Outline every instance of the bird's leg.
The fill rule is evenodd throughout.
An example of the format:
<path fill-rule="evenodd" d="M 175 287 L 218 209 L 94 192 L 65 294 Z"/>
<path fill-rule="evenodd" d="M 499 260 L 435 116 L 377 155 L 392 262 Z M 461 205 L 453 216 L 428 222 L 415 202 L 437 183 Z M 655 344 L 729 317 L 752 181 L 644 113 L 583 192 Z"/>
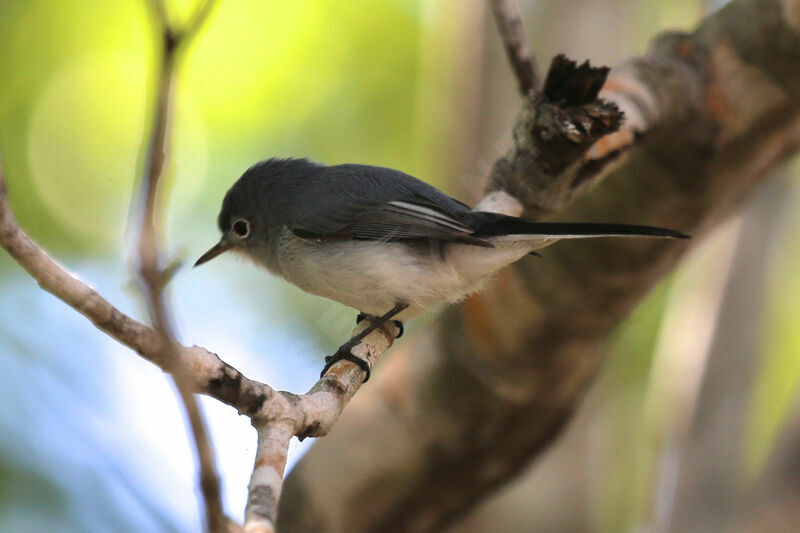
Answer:
<path fill-rule="evenodd" d="M 356 325 L 360 324 L 363 320 L 368 319 L 371 321 L 377 320 L 377 317 L 361 312 L 359 312 L 356 318 Z M 398 329 L 398 333 L 394 339 L 398 339 L 402 337 L 404 333 L 404 325 L 402 321 L 398 320 L 393 320 L 394 325 Z"/>
<path fill-rule="evenodd" d="M 389 311 L 380 317 L 375 318 L 368 327 L 353 337 L 339 348 L 334 354 L 325 358 L 326 363 L 321 373 L 321 377 L 325 375 L 332 365 L 343 359 L 352 362 L 364 370 L 366 374 L 364 382 L 368 381 L 371 372 L 368 364 L 362 359 L 352 354 L 351 350 L 361 342 L 366 336 L 389 320 L 393 317 L 407 308 L 408 304 L 402 303 L 398 303 Z M 364 318 L 372 318 L 365 314 Z"/>

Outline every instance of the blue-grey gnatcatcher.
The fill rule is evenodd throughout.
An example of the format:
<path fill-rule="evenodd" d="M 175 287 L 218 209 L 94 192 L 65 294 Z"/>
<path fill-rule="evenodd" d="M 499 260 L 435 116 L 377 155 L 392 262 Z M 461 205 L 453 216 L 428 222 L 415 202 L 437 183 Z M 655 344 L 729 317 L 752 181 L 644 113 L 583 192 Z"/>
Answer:
<path fill-rule="evenodd" d="M 352 164 L 328 166 L 301 159 L 269 159 L 248 169 L 226 194 L 217 222 L 223 238 L 196 261 L 195 267 L 231 249 L 239 252 L 307 292 L 338 301 L 361 312 L 373 323 L 326 359 L 325 372 L 336 360 L 349 359 L 369 373 L 367 364 L 349 353 L 366 335 L 387 320 L 404 320 L 447 302 L 456 302 L 479 290 L 494 273 L 513 262 L 560 239 L 603 237 L 647 237 L 688 238 L 681 232 L 656 227 L 619 224 L 529 222 L 516 217 L 475 210 L 410 175 L 389 168 Z"/>

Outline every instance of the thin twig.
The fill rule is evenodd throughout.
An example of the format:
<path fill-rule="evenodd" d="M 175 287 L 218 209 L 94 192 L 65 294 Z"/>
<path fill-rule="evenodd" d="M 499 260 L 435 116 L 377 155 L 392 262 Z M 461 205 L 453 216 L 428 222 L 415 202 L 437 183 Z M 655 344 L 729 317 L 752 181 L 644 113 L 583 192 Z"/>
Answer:
<path fill-rule="evenodd" d="M 533 98 L 537 97 L 538 78 L 536 64 L 531 54 L 528 39 L 518 6 L 514 0 L 491 0 L 492 11 L 502 40 L 513 71 L 516 77 L 521 94 Z"/>
<path fill-rule="evenodd" d="M 193 394 L 192 381 L 178 356 L 175 344 L 175 334 L 164 290 L 166 273 L 162 272 L 158 240 L 161 226 L 161 183 L 165 166 L 176 53 L 178 49 L 186 44 L 187 32 L 176 33 L 170 28 L 163 3 L 157 0 L 150 3 L 155 11 L 162 45 L 160 65 L 157 72 L 155 108 L 150 132 L 145 141 L 145 165 L 140 198 L 141 217 L 138 246 L 139 274 L 142 281 L 149 314 L 160 336 L 172 377 L 189 422 L 200 471 L 200 485 L 207 531 L 221 533 L 227 530 L 227 523 L 222 506 L 220 482 L 215 463 L 214 454 L 204 417 L 196 399 Z M 190 28 L 192 35 L 202 23 L 210 11 L 210 1 L 204 3 Z"/>
<path fill-rule="evenodd" d="M 160 27 L 167 27 L 169 24 L 165 6 L 163 0 L 147 0 L 148 7 L 152 11 L 156 18 L 157 22 Z"/>
<path fill-rule="evenodd" d="M 215 4 L 215 0 L 201 0 L 186 24 L 181 33 L 181 42 L 185 43 L 191 40 L 202 27 L 210 14 Z"/>

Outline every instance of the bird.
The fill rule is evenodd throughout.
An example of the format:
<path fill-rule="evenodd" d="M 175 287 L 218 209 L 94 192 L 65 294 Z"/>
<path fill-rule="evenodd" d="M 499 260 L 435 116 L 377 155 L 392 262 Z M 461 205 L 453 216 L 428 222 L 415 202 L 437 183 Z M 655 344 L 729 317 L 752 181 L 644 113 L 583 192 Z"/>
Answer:
<path fill-rule="evenodd" d="M 561 239 L 624 237 L 687 239 L 686 233 L 652 226 L 582 222 L 533 222 L 512 216 L 472 208 L 411 175 L 390 168 L 360 164 L 327 165 L 304 158 L 270 158 L 249 167 L 225 194 L 217 220 L 222 238 L 196 261 L 195 268 L 229 250 L 243 255 L 275 275 L 309 293 L 337 301 L 358 311 L 358 320 L 367 318 L 372 323 L 327 358 L 321 376 L 336 362 L 345 358 L 365 370 L 365 382 L 370 376 L 370 366 L 350 352 L 368 333 L 390 320 L 395 320 L 402 334 L 402 322 L 448 303 L 456 303 L 482 289 L 500 269 Z"/>

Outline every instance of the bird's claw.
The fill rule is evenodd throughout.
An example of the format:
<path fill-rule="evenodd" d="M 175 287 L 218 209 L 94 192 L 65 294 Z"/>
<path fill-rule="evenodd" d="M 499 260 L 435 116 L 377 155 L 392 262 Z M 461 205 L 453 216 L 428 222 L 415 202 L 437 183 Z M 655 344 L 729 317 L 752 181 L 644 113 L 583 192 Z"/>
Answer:
<path fill-rule="evenodd" d="M 321 379 L 335 363 L 341 360 L 346 360 L 352 362 L 365 372 L 365 377 L 362 383 L 366 383 L 369 379 L 371 375 L 371 370 L 369 364 L 365 361 L 357 356 L 353 355 L 351 351 L 353 347 L 352 343 L 348 342 L 339 347 L 339 349 L 333 354 L 325 357 L 325 365 L 320 375 Z"/>
<path fill-rule="evenodd" d="M 363 312 L 359 312 L 356 319 L 357 324 L 367 319 L 374 323 L 361 333 L 343 345 L 332 355 L 325 357 L 325 365 L 319 377 L 323 377 L 334 364 L 341 360 L 346 360 L 355 364 L 365 372 L 365 378 L 363 382 L 365 383 L 370 379 L 371 371 L 369 364 L 362 359 L 352 354 L 352 348 L 362 341 L 365 334 L 373 328 L 377 327 L 376 318 Z M 392 322 L 398 330 L 398 332 L 395 338 L 400 338 L 404 332 L 404 327 L 402 322 L 398 320 L 393 320 Z M 390 316 L 386 316 L 381 319 L 386 320 Z"/>

